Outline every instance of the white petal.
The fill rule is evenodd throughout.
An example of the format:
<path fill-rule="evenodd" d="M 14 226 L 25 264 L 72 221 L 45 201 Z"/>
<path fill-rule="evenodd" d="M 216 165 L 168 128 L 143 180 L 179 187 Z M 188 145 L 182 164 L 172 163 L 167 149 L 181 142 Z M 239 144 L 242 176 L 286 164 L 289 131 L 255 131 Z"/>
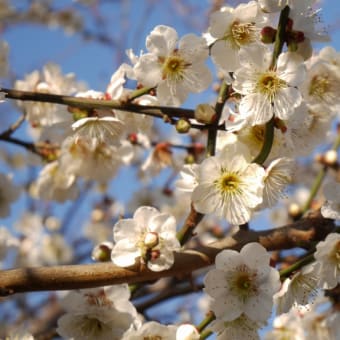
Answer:
<path fill-rule="evenodd" d="M 126 267 L 133 265 L 135 263 L 135 259 L 140 256 L 140 250 L 134 245 L 136 244 L 131 243 L 130 240 L 122 240 L 115 244 L 115 245 L 112 251 L 111 258 L 112 260 L 117 266 Z"/>
<path fill-rule="evenodd" d="M 239 66 L 240 68 L 240 64 L 238 56 L 238 50 L 232 48 L 232 47 L 229 41 L 221 40 L 221 41 L 214 42 L 216 43 L 211 47 L 211 56 L 213 61 L 217 66 L 221 67 L 224 71 L 229 72 L 234 72 Z"/>
<path fill-rule="evenodd" d="M 254 93 L 246 96 L 241 100 L 239 108 L 241 114 L 249 118 L 250 123 L 253 125 L 259 125 L 263 124 L 267 122 L 272 118 L 273 114 L 273 109 L 270 100 L 262 95 L 258 93 Z"/>
<path fill-rule="evenodd" d="M 153 87 L 157 85 L 162 79 L 162 74 L 159 62 L 157 57 L 153 54 L 145 54 L 140 57 L 134 68 L 136 79 L 145 86 L 149 87 Z"/>
<path fill-rule="evenodd" d="M 273 101 L 274 109 L 275 116 L 276 116 L 283 120 L 288 120 L 290 116 L 294 113 L 294 108 L 300 105 L 302 100 L 302 97 L 300 91 L 293 87 L 288 87 L 279 91 L 275 97 Z"/>
<path fill-rule="evenodd" d="M 142 228 L 147 228 L 150 222 L 150 220 L 159 214 L 159 212 L 156 208 L 147 206 L 141 206 L 143 207 L 139 207 L 135 212 L 133 216 L 133 218 L 138 224 L 142 226 Z"/>
<path fill-rule="evenodd" d="M 298 53 L 290 52 L 286 52 L 288 53 L 283 53 L 279 56 L 277 64 L 277 72 L 280 78 L 284 80 L 291 86 L 297 86 L 302 83 L 305 77 L 306 73 L 305 67 L 303 63 L 303 59 Z"/>
<path fill-rule="evenodd" d="M 207 59 L 209 51 L 208 50 L 205 39 L 201 37 L 199 37 L 193 34 L 189 34 L 182 37 L 179 43 L 179 51 L 180 55 L 181 55 L 191 62 L 197 63 L 198 62 L 202 62 L 206 59 Z"/>
<path fill-rule="evenodd" d="M 170 54 L 176 47 L 178 36 L 176 30 L 171 27 L 163 25 L 160 25 L 155 27 L 146 40 L 146 46 L 149 51 L 154 54 L 158 56 L 166 56 Z"/>
<path fill-rule="evenodd" d="M 119 242 L 121 240 L 125 239 L 129 239 L 133 240 L 137 238 L 140 234 L 142 230 L 142 226 L 139 224 L 133 219 L 122 219 L 124 220 L 120 220 L 114 225 L 113 232 L 113 237 L 115 242 Z"/>

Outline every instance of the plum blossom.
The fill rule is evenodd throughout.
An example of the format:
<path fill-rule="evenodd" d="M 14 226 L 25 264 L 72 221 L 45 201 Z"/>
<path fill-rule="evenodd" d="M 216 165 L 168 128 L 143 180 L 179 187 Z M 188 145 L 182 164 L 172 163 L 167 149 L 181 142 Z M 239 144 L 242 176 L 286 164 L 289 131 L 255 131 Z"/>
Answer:
<path fill-rule="evenodd" d="M 250 220 L 253 209 L 262 202 L 262 197 L 264 185 L 265 171 L 262 167 L 257 164 L 248 162 L 249 156 L 247 150 L 233 145 L 227 145 L 217 156 L 209 157 L 199 164 L 195 170 L 197 174 L 197 184 L 194 189 L 192 195 L 192 201 L 195 208 L 198 212 L 205 213 L 214 213 L 218 216 L 223 217 L 230 223 L 236 225 L 245 223 Z"/>
<path fill-rule="evenodd" d="M 229 7 L 222 7 L 220 10 L 213 13 L 210 18 L 210 23 L 208 32 L 214 41 L 211 47 L 211 55 L 214 62 L 226 72 L 232 72 L 240 67 L 239 56 L 239 51 L 245 47 L 250 45 L 259 44 L 260 38 L 260 25 L 263 21 L 263 17 L 256 1 L 251 1 L 246 4 L 241 4 L 235 8 Z"/>
<path fill-rule="evenodd" d="M 112 260 L 116 265 L 125 267 L 133 265 L 136 259 L 140 257 L 142 261 L 146 263 L 149 269 L 153 271 L 160 271 L 168 269 L 174 264 L 174 256 L 173 252 L 180 250 L 180 244 L 176 237 L 176 221 L 174 217 L 167 213 L 161 213 L 155 208 L 146 206 L 142 206 L 135 211 L 133 218 L 120 220 L 115 225 L 113 231 L 113 236 L 115 243 L 112 253 Z"/>
<path fill-rule="evenodd" d="M 239 107 L 240 114 L 248 118 L 250 125 L 258 125 L 266 123 L 274 116 L 287 121 L 294 112 L 294 108 L 298 107 L 302 100 L 301 92 L 296 87 L 304 81 L 305 73 L 305 69 L 302 58 L 296 53 L 290 52 L 280 54 L 275 68 L 270 69 L 271 55 L 273 55 L 264 49 L 250 49 L 240 51 L 240 59 L 241 67 L 235 71 L 234 76 L 233 88 L 238 92 L 244 96 L 241 100 Z"/>
<path fill-rule="evenodd" d="M 340 66 L 335 66 L 325 61 L 319 60 L 312 64 L 308 71 L 306 79 L 301 87 L 302 94 L 308 106 L 316 106 L 319 111 L 331 114 L 337 113 L 340 107 L 339 95 L 340 87 Z"/>
<path fill-rule="evenodd" d="M 273 329 L 266 333 L 264 339 L 267 340 L 283 340 L 287 339 L 298 340 L 307 340 L 305 333 L 304 326 L 302 320 L 302 316 L 300 312 L 296 309 L 292 308 L 288 313 L 277 316 L 274 320 L 273 325 Z"/>
<path fill-rule="evenodd" d="M 283 157 L 272 161 L 266 169 L 266 173 L 264 181 L 263 201 L 260 207 L 270 207 L 277 203 L 279 199 L 284 196 L 283 191 L 287 185 L 291 182 L 292 178 L 293 168 L 293 159 Z"/>
<path fill-rule="evenodd" d="M 333 219 L 340 219 L 340 183 L 334 180 L 329 180 L 324 186 L 324 195 L 326 200 L 322 206 L 321 209 L 321 213 L 323 217 Z"/>
<path fill-rule="evenodd" d="M 61 303 L 67 313 L 63 315 L 58 319 L 58 324 L 57 333 L 64 338 L 76 340 L 91 340 L 95 339 L 102 340 L 121 340 L 125 331 L 132 327 L 138 326 L 139 322 L 135 308 L 129 300 L 130 296 L 128 285 L 117 285 L 112 287 L 107 286 L 102 288 L 86 289 L 78 291 L 72 291 L 67 294 Z"/>
<path fill-rule="evenodd" d="M 258 333 L 258 329 L 262 327 L 264 323 L 254 321 L 249 318 L 244 314 L 242 314 L 237 318 L 230 321 L 225 321 L 221 319 L 215 320 L 211 325 L 211 329 L 217 333 L 217 340 L 233 339 L 234 340 L 256 340 L 260 339 Z"/>
<path fill-rule="evenodd" d="M 208 56 L 208 49 L 204 39 L 191 34 L 189 34 L 181 38 L 177 45 L 178 37 L 177 32 L 172 28 L 164 25 L 160 25 L 155 27 L 146 40 L 146 46 L 149 52 L 140 56 L 137 62 L 134 66 L 135 75 L 138 82 L 148 87 L 157 87 L 157 99 L 161 105 L 167 105 L 178 106 L 184 102 L 190 92 L 198 93 L 203 91 L 210 85 L 212 78 L 210 71 L 204 63 Z"/>
<path fill-rule="evenodd" d="M 66 264 L 71 262 L 73 258 L 73 251 L 70 245 L 68 245 L 63 236 L 57 233 L 53 233 L 49 235 L 44 235 L 41 240 L 41 251 L 40 255 L 43 260 L 43 264 L 51 265 Z"/>
<path fill-rule="evenodd" d="M 20 241 L 9 232 L 6 227 L 1 226 L 0 229 L 0 264 L 3 259 L 7 256 L 7 252 L 12 248 L 18 248 L 20 244 Z"/>
<path fill-rule="evenodd" d="M 316 269 L 318 267 L 314 262 L 313 264 L 303 267 L 301 271 L 296 272 L 291 278 L 286 278 L 279 292 L 274 296 L 274 300 L 277 307 L 277 314 L 288 313 L 292 307 L 302 311 L 309 302 L 309 300 L 315 296 L 317 292 L 317 281 L 318 281 Z"/>
<path fill-rule="evenodd" d="M 154 321 L 143 324 L 138 330 L 132 329 L 128 330 L 123 336 L 121 340 L 130 340 L 151 339 L 159 339 L 176 340 L 176 333 L 177 327 L 173 325 L 163 325 Z"/>
<path fill-rule="evenodd" d="M 216 257 L 215 262 L 216 268 L 209 271 L 204 280 L 205 288 L 205 292 L 213 298 L 211 308 L 218 319 L 225 321 L 232 321 L 238 318 L 243 314 L 252 321 L 259 322 L 265 322 L 270 315 L 273 304 L 273 296 L 278 290 L 280 286 L 279 271 L 269 266 L 270 256 L 266 251 L 264 247 L 257 243 L 249 243 L 242 248 L 240 252 L 232 250 L 222 250 Z"/>
<path fill-rule="evenodd" d="M 103 183 L 107 181 L 113 177 L 122 163 L 130 160 L 132 156 L 132 148 L 130 144 L 120 144 L 119 137 L 122 133 L 124 124 L 116 118 L 107 116 L 102 118 L 96 117 L 83 118 L 75 122 L 72 126 L 74 134 L 66 138 L 61 147 L 61 154 L 59 160 L 61 170 L 68 174 L 78 175 L 88 179 L 93 179 Z"/>
<path fill-rule="evenodd" d="M 182 324 L 177 328 L 176 335 L 176 340 L 198 340 L 200 339 L 200 335 L 196 327 L 190 324 Z"/>
<path fill-rule="evenodd" d="M 60 170 L 60 165 L 58 161 L 54 161 L 46 165 L 41 171 L 37 180 L 35 184 L 35 190 L 38 197 L 43 200 L 54 200 L 59 202 L 63 202 L 67 200 L 71 200 L 76 198 L 78 191 L 75 180 L 76 178 L 74 175 L 65 173 Z"/>
<path fill-rule="evenodd" d="M 331 289 L 335 287 L 340 283 L 340 234 L 335 233 L 331 233 L 327 235 L 325 240 L 318 243 L 316 247 L 316 251 L 314 255 L 317 262 L 320 266 L 318 273 L 318 285 L 325 289 Z"/>
<path fill-rule="evenodd" d="M 70 95 L 81 89 L 82 85 L 76 82 L 75 75 L 71 73 L 63 75 L 59 66 L 52 63 L 44 65 L 42 72 L 37 71 L 37 70 L 26 76 L 24 80 L 17 80 L 14 85 L 15 89 L 29 91 L 58 94 Z M 28 121 L 35 127 L 44 126 L 50 126 L 58 122 L 66 121 L 70 122 L 72 117 L 68 111 L 63 107 L 57 104 L 45 103 L 21 102 L 17 104 L 26 112 Z"/>

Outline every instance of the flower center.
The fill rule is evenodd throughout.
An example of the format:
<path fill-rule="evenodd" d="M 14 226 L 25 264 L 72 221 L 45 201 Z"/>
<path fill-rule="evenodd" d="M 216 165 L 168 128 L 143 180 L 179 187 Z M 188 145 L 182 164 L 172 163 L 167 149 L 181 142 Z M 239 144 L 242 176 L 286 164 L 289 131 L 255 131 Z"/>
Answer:
<path fill-rule="evenodd" d="M 328 77 L 320 76 L 314 76 L 311 82 L 309 90 L 309 95 L 317 98 L 322 100 L 325 94 L 326 93 L 330 91 L 331 84 L 329 79 Z"/>
<path fill-rule="evenodd" d="M 268 71 L 268 72 L 261 74 L 258 80 L 256 87 L 256 92 L 258 92 L 264 95 L 270 100 L 272 101 L 275 96 L 280 89 L 287 87 L 287 83 L 284 80 L 280 79 L 274 71 Z"/>
<path fill-rule="evenodd" d="M 254 284 L 254 279 L 256 275 L 255 273 L 251 273 L 246 265 L 241 265 L 241 266 L 237 268 L 235 272 L 235 276 L 232 281 L 230 287 L 231 285 L 231 290 L 232 290 L 244 301 L 250 296 L 254 295 L 255 292 L 256 294 L 257 289 L 255 285 Z"/>
<path fill-rule="evenodd" d="M 334 246 L 332 254 L 334 256 L 332 256 L 334 260 L 338 265 L 339 271 L 340 269 L 340 242 L 339 240 L 335 246 Z"/>
<path fill-rule="evenodd" d="M 254 139 L 259 142 L 262 143 L 263 143 L 264 139 L 264 134 L 265 132 L 264 125 L 256 125 L 252 127 L 251 131 Z"/>
<path fill-rule="evenodd" d="M 184 79 L 184 75 L 186 68 L 190 66 L 190 63 L 187 63 L 183 58 L 178 55 L 175 54 L 168 57 L 163 61 L 162 76 L 163 79 L 167 79 L 173 81 L 180 81 Z"/>
<path fill-rule="evenodd" d="M 231 35 L 233 40 L 236 45 L 240 46 L 249 44 L 256 41 L 255 29 L 255 25 L 252 23 L 240 23 L 236 21 L 232 24 L 231 29 Z"/>
<path fill-rule="evenodd" d="M 88 316 L 84 316 L 82 319 L 82 321 L 81 330 L 83 334 L 95 336 L 101 336 L 102 333 L 105 328 L 107 328 L 101 321 L 93 317 Z"/>
<path fill-rule="evenodd" d="M 224 172 L 224 170 L 222 170 L 222 176 L 217 180 L 215 184 L 219 191 L 225 196 L 232 194 L 236 192 L 239 192 L 240 188 L 239 187 L 241 182 L 239 177 L 236 173 L 228 172 Z"/>
<path fill-rule="evenodd" d="M 162 246 L 163 239 L 159 237 L 158 233 L 148 231 L 142 234 L 138 242 L 138 246 L 140 250 L 142 260 L 146 263 L 149 261 L 155 260 L 160 257 L 161 253 L 160 249 Z"/>

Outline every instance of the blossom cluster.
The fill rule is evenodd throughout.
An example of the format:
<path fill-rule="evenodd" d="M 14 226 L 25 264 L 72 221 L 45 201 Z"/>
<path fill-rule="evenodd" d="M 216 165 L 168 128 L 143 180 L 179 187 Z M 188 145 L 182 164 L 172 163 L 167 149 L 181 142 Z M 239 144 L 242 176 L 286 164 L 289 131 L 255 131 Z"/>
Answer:
<path fill-rule="evenodd" d="M 276 314 L 273 328 L 265 334 L 265 339 L 335 339 L 339 331 L 339 315 L 332 300 L 322 295 L 323 290 L 333 291 L 340 285 L 340 234 L 334 229 L 294 266 L 268 251 L 274 249 L 259 237 L 245 242 L 233 237 L 247 232 L 253 217 L 268 208 L 281 213 L 288 188 L 296 183 L 299 158 L 306 156 L 330 135 L 340 107 L 340 54 L 331 47 L 324 47 L 317 54 L 312 51 L 312 41 L 327 41 L 328 35 L 316 25 L 316 1 L 258 0 L 232 7 L 224 6 L 210 14 L 208 30 L 201 36 L 190 34 L 180 37 L 173 27 L 157 25 L 146 38 L 146 50 L 137 55 L 131 50 L 126 51 L 130 62 L 121 64 L 113 74 L 104 91 L 89 89 L 71 73 L 64 75 L 58 65 L 49 63 L 13 83 L 17 91 L 31 91 L 41 95 L 59 95 L 74 99 L 74 105 L 48 102 L 17 101 L 17 105 L 28 125 L 34 151 L 44 159 L 29 159 L 30 163 L 42 165 L 37 178 L 27 186 L 30 196 L 47 205 L 51 201 L 62 203 L 78 199 L 95 183 L 100 191 L 108 192 L 113 179 L 127 166 L 139 168 L 135 173 L 147 186 L 147 198 L 153 197 L 152 203 L 145 199 L 141 189 L 127 210 L 107 196 L 94 208 L 83 234 L 93 243 L 92 260 L 97 261 L 112 261 L 115 266 L 150 273 L 171 270 L 182 253 L 190 254 L 190 247 L 202 246 L 227 235 L 236 243 L 215 243 L 220 250 L 215 259 L 215 267 L 200 277 L 207 302 L 205 309 L 213 312 L 214 320 L 207 329 L 216 333 L 218 339 L 259 339 L 259 330 L 266 325 L 274 309 Z M 56 332 L 64 339 L 155 339 L 196 340 L 200 338 L 200 329 L 187 322 L 164 325 L 155 321 L 146 321 L 132 303 L 134 287 L 125 284 L 66 292 L 60 304 L 65 312 L 58 320 Z M 74 249 L 77 240 L 66 242 L 63 233 L 66 227 L 58 219 L 33 212 L 24 215 L 17 221 L 15 233 L 0 226 L 0 261 L 4 262 L 14 248 L 17 266 L 55 265 L 69 263 L 75 258 Z M 340 220 L 340 178 L 331 173 L 316 204 L 322 218 Z M 190 95 L 208 90 L 214 80 L 208 61 L 213 63 L 221 78 L 218 99 L 212 103 L 200 103 L 187 117 L 180 109 Z M 0 174 L 0 217 L 9 216 L 11 203 L 20 197 L 20 189 L 9 175 Z M 157 115 L 192 142 L 189 147 L 181 147 L 177 133 L 171 143 L 157 138 L 158 127 L 153 116 Z M 159 196 L 150 182 L 166 168 L 171 168 L 170 179 Z M 319 160 L 323 167 L 338 171 L 336 146 Z M 9 70 L 7 42 L 0 42 L 0 76 L 5 76 Z M 295 215 L 290 208 L 291 216 L 298 219 L 312 206 L 312 201 L 304 211 L 298 206 Z M 188 210 L 202 218 L 196 224 L 191 216 L 183 222 Z M 187 151 L 185 156 L 175 153 L 176 147 Z M 18 336 L 32 338 L 23 328 Z M 82 24 L 73 18 L 73 31 Z M 135 83 L 135 91 L 126 87 Z"/>

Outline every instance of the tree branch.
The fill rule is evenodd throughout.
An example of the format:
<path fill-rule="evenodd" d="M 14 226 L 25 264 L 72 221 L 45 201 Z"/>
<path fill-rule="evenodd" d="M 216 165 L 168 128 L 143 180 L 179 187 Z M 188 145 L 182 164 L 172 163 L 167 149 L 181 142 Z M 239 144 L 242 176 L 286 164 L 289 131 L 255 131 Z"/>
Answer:
<path fill-rule="evenodd" d="M 148 115 L 163 119 L 167 116 L 170 117 L 186 118 L 190 119 L 194 118 L 194 110 L 181 108 L 157 106 L 138 105 L 127 102 L 123 102 L 118 100 L 107 100 L 93 99 L 78 97 L 52 94 L 17 90 L 4 88 L 0 88 L 0 91 L 4 93 L 6 98 L 15 99 L 25 101 L 42 102 L 53 103 L 86 109 L 115 109 Z"/>
<path fill-rule="evenodd" d="M 334 221 L 320 217 L 313 217 L 304 219 L 282 227 L 269 230 L 258 231 L 248 230 L 240 230 L 233 235 L 211 244 L 194 250 L 186 250 L 175 254 L 174 266 L 167 270 L 159 272 L 153 272 L 138 263 L 128 268 L 122 268 L 110 263 L 89 264 L 13 269 L 0 272 L 0 296 L 5 296 L 17 293 L 24 292 L 79 289 L 124 283 L 133 283 L 150 281 L 163 277 L 187 274 L 197 269 L 209 266 L 214 263 L 215 256 L 223 249 L 230 249 L 239 250 L 246 244 L 252 242 L 258 242 L 269 251 L 276 250 L 290 249 L 295 247 L 310 248 L 313 242 L 317 242 L 324 239 L 326 235 L 335 229 Z"/>

